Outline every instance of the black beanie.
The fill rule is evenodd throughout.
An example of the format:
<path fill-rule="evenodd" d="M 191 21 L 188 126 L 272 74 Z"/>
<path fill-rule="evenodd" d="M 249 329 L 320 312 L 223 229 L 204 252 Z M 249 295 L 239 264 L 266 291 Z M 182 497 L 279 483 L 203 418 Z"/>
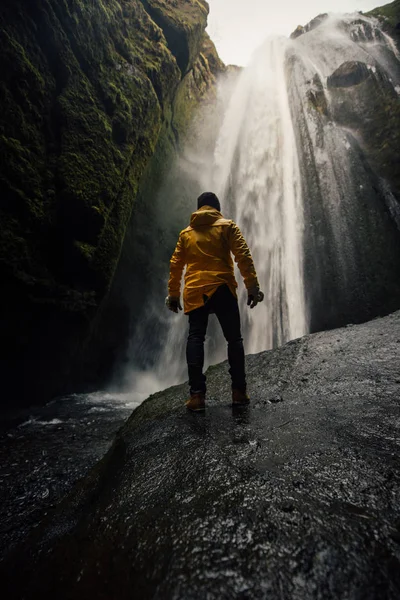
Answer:
<path fill-rule="evenodd" d="M 206 192 L 202 194 L 201 194 L 198 199 L 198 209 L 206 205 L 210 206 L 214 208 L 220 212 L 221 208 L 220 203 L 218 198 L 214 193 L 210 192 Z"/>

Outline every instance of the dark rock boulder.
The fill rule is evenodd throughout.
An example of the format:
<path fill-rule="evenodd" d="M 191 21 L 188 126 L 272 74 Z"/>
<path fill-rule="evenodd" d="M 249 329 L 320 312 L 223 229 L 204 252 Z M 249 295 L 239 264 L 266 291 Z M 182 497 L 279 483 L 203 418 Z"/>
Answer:
<path fill-rule="evenodd" d="M 232 413 L 226 363 L 208 369 L 209 403 L 205 416 L 185 413 L 186 384 L 154 395 L 138 408 L 120 431 L 111 452 L 37 530 L 26 543 L 2 563 L 2 581 L 7 598 L 109 599 L 146 598 L 328 598 L 398 599 L 400 591 L 399 522 L 400 465 L 398 452 L 400 312 L 362 325 L 313 335 L 294 341 L 281 348 L 247 358 L 252 408 Z"/>
<path fill-rule="evenodd" d="M 359 62 L 348 62 L 341 65 L 328 79 L 327 84 L 331 94 L 331 113 L 336 122 L 355 131 L 374 171 L 389 181 L 395 194 L 400 202 L 400 171 L 398 167 L 400 163 L 400 98 L 392 83 L 377 65 L 369 65 Z"/>
<path fill-rule="evenodd" d="M 350 62 L 343 63 L 327 80 L 328 89 L 346 87 L 350 87 L 358 84 L 370 77 L 371 73 L 366 64 L 358 61 L 348 61 Z"/>

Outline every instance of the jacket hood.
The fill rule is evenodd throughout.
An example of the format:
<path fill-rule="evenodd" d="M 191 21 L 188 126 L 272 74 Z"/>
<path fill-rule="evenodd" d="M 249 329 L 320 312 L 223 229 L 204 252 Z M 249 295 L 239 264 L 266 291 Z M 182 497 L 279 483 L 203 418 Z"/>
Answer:
<path fill-rule="evenodd" d="M 222 214 L 217 210 L 209 206 L 205 205 L 191 215 L 190 226 L 194 228 L 201 226 L 213 224 L 217 220 L 222 218 Z"/>

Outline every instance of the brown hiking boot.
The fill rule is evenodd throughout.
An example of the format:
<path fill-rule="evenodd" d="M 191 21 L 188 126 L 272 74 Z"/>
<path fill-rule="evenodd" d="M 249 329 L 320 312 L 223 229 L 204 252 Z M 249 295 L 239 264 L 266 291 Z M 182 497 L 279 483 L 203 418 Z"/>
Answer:
<path fill-rule="evenodd" d="M 190 400 L 186 401 L 186 408 L 194 412 L 204 411 L 205 409 L 205 394 L 203 393 L 194 393 L 196 394 L 191 394 Z"/>
<path fill-rule="evenodd" d="M 250 404 L 250 399 L 246 392 L 247 391 L 243 391 L 236 389 L 232 389 L 232 405 L 235 406 L 246 406 Z"/>

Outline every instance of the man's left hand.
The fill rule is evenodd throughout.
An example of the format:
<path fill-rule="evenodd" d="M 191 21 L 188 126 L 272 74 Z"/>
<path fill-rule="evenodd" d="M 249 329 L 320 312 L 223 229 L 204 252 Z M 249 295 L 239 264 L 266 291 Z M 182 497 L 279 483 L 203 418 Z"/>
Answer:
<path fill-rule="evenodd" d="M 165 300 L 165 303 L 169 310 L 170 310 L 175 313 L 178 313 L 179 310 L 182 311 L 182 307 L 180 303 L 180 298 L 178 297 L 167 296 Z"/>
<path fill-rule="evenodd" d="M 251 309 L 255 307 L 258 303 L 263 301 L 264 299 L 264 294 L 258 287 L 253 289 L 248 290 L 248 299 L 247 304 Z"/>

